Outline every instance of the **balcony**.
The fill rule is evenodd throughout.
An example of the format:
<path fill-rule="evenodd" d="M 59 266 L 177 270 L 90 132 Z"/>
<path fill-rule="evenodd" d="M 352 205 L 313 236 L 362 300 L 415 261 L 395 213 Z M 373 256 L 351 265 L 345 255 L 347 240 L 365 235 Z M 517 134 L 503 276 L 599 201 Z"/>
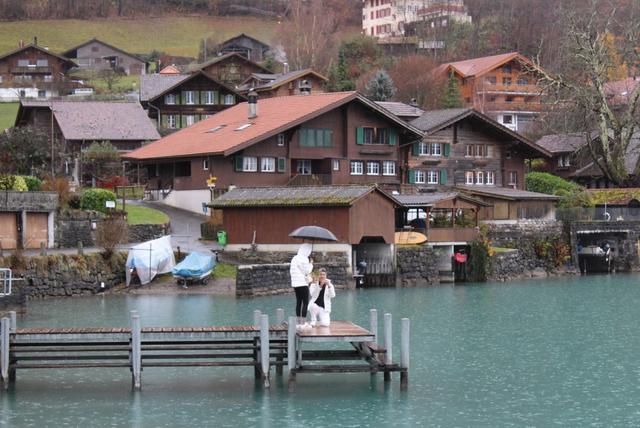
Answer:
<path fill-rule="evenodd" d="M 458 228 L 454 227 L 455 228 L 432 228 L 427 231 L 428 242 L 470 242 L 476 240 L 479 234 L 478 228 L 474 227 L 462 227 Z"/>
<path fill-rule="evenodd" d="M 540 86 L 528 84 L 529 85 L 521 85 L 513 84 L 509 85 L 497 84 L 493 85 L 486 82 L 478 88 L 477 93 L 480 95 L 484 94 L 487 95 L 504 95 L 537 96 L 542 95 L 543 91 Z"/>
<path fill-rule="evenodd" d="M 311 186 L 328 185 L 332 184 L 332 178 L 331 174 L 299 174 L 292 177 L 287 184 L 289 186 Z"/>
<path fill-rule="evenodd" d="M 53 72 L 53 68 L 49 66 L 18 66 L 11 69 L 11 74 L 50 74 Z"/>
<path fill-rule="evenodd" d="M 488 102 L 480 103 L 479 108 L 486 112 L 510 111 L 515 112 L 542 112 L 545 108 L 545 104 L 538 102 L 534 102 L 526 103 L 522 101 L 515 101 L 510 103 L 506 102 Z"/>

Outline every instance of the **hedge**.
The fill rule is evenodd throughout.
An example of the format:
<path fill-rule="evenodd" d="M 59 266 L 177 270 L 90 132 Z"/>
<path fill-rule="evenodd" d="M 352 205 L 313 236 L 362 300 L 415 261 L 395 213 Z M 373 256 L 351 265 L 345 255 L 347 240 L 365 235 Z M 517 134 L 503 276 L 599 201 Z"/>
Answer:
<path fill-rule="evenodd" d="M 25 192 L 29 190 L 27 184 L 22 176 L 8 175 L 0 175 L 0 190 L 10 190 L 14 191 Z"/>
<path fill-rule="evenodd" d="M 533 172 L 526 174 L 525 179 L 526 188 L 530 191 L 553 195 L 557 195 L 559 191 L 570 192 L 579 192 L 583 190 L 579 185 L 549 173 L 541 172 Z"/>
<path fill-rule="evenodd" d="M 116 201 L 116 195 L 111 191 L 104 189 L 97 188 L 93 188 L 85 191 L 82 197 L 81 202 L 81 209 L 86 210 L 91 210 L 98 211 L 106 213 L 107 209 L 105 203 L 107 201 Z"/>

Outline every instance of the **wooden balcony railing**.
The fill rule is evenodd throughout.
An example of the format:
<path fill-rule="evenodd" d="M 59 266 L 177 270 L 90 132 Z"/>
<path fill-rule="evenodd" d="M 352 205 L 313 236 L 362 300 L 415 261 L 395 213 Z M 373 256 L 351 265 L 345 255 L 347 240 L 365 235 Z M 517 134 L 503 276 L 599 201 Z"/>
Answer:
<path fill-rule="evenodd" d="M 428 242 L 468 242 L 473 241 L 478 238 L 479 231 L 477 227 L 465 228 L 431 228 L 427 230 L 427 234 Z"/>
<path fill-rule="evenodd" d="M 52 67 L 48 66 L 34 66 L 30 67 L 20 66 L 18 67 L 14 67 L 10 70 L 12 74 L 24 74 L 43 73 L 52 74 Z"/>
<path fill-rule="evenodd" d="M 332 184 L 332 178 L 331 174 L 299 174 L 292 177 L 287 184 L 289 186 L 309 186 L 328 185 Z"/>

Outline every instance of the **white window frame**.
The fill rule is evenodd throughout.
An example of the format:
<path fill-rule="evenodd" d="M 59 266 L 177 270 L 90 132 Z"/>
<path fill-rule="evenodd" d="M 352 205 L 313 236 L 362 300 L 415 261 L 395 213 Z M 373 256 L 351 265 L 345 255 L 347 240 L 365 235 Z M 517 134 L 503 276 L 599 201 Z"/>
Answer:
<path fill-rule="evenodd" d="M 472 171 L 466 171 L 465 174 L 465 184 L 468 185 L 474 185 L 475 183 L 475 173 Z"/>
<path fill-rule="evenodd" d="M 438 184 L 439 182 L 439 175 L 437 170 L 430 170 L 428 171 L 427 172 L 427 184 Z"/>
<path fill-rule="evenodd" d="M 429 143 L 424 142 L 420 142 L 419 144 L 419 148 L 418 152 L 419 156 L 427 156 L 430 154 L 429 151 Z"/>
<path fill-rule="evenodd" d="M 202 166 L 203 170 L 208 171 L 209 169 L 209 159 L 203 159 L 202 162 Z"/>
<path fill-rule="evenodd" d="M 367 164 L 367 175 L 380 175 L 380 163 L 377 161 L 368 161 Z"/>
<path fill-rule="evenodd" d="M 442 144 L 440 143 L 432 143 L 431 146 L 431 156 L 442 156 Z"/>
<path fill-rule="evenodd" d="M 277 146 L 284 146 L 285 144 L 285 135 L 284 133 L 280 133 L 278 134 L 277 135 Z"/>
<path fill-rule="evenodd" d="M 275 157 L 264 157 L 262 158 L 261 159 L 261 172 L 275 172 L 276 166 L 276 161 Z"/>
<path fill-rule="evenodd" d="M 195 91 L 186 91 L 184 92 L 186 99 L 184 103 L 186 105 L 195 105 Z"/>
<path fill-rule="evenodd" d="M 382 175 L 385 176 L 396 176 L 396 165 L 395 161 L 383 161 L 382 168 Z"/>
<path fill-rule="evenodd" d="M 27 59 L 18 59 L 18 67 L 28 67 L 29 65 L 29 60 Z"/>
<path fill-rule="evenodd" d="M 311 160 L 297 160 L 296 168 L 297 174 L 304 175 L 311 175 L 312 173 L 312 167 Z"/>
<path fill-rule="evenodd" d="M 245 156 L 241 159 L 243 159 L 243 166 L 242 171 L 245 172 L 257 172 L 257 157 L 253 156 Z"/>
<path fill-rule="evenodd" d="M 375 128 L 371 127 L 363 127 L 363 144 L 368 145 L 376 144 L 375 143 Z M 367 139 L 368 131 L 370 131 L 370 139 L 368 142 Z"/>
<path fill-rule="evenodd" d="M 485 184 L 488 185 L 495 185 L 495 173 L 492 171 L 487 171 L 485 175 Z"/>
<path fill-rule="evenodd" d="M 45 74 L 44 77 L 44 82 L 52 82 L 53 80 L 53 75 L 49 74 Z M 1 83 L 1 79 L 0 81 Z"/>
<path fill-rule="evenodd" d="M 558 156 L 558 166 L 561 167 L 569 167 L 570 165 L 570 155 L 565 154 Z"/>
<path fill-rule="evenodd" d="M 518 176 L 517 171 L 509 171 L 509 185 L 517 185 L 518 183 Z"/>
<path fill-rule="evenodd" d="M 46 59 L 37 59 L 36 62 L 36 66 L 39 67 L 48 67 L 49 65 L 48 60 Z"/>
<path fill-rule="evenodd" d="M 185 115 L 185 122 L 186 126 L 190 126 L 196 123 L 196 119 L 195 115 Z"/>
<path fill-rule="evenodd" d="M 176 103 L 176 95 L 174 94 L 166 94 L 165 97 L 164 101 L 166 105 L 175 105 Z"/>
<path fill-rule="evenodd" d="M 234 105 L 235 103 L 235 99 L 234 95 L 230 94 L 225 94 L 224 97 L 223 101 L 224 105 Z"/>
<path fill-rule="evenodd" d="M 476 171 L 476 175 L 475 184 L 478 185 L 483 185 L 485 184 L 484 177 L 484 172 L 482 171 Z"/>
<path fill-rule="evenodd" d="M 350 175 L 363 175 L 363 170 L 364 164 L 363 166 L 363 161 L 351 161 L 350 164 Z"/>
<path fill-rule="evenodd" d="M 332 167 L 333 171 L 339 171 L 340 169 L 340 161 L 338 159 L 334 159 L 332 162 Z"/>
<path fill-rule="evenodd" d="M 485 146 L 480 144 L 477 144 L 475 150 L 475 157 L 485 157 Z M 480 153 L 481 152 L 483 153 Z"/>
<path fill-rule="evenodd" d="M 471 157 L 475 156 L 475 147 L 473 144 L 470 144 L 466 145 L 465 153 L 465 157 Z"/>
<path fill-rule="evenodd" d="M 169 114 L 171 115 L 167 115 L 167 128 L 170 129 L 176 129 L 177 123 L 177 119 L 176 115 Z"/>
<path fill-rule="evenodd" d="M 204 104 L 207 105 L 215 105 L 214 98 L 215 91 L 205 91 L 205 100 Z"/>
<path fill-rule="evenodd" d="M 425 184 L 426 182 L 426 175 L 425 171 L 419 170 L 415 170 L 414 173 L 414 182 L 417 184 Z"/>

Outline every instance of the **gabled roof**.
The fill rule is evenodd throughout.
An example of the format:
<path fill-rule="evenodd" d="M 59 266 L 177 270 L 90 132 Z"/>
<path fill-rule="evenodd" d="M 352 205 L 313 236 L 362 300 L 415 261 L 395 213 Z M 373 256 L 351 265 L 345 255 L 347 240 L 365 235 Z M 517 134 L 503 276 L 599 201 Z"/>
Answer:
<path fill-rule="evenodd" d="M 627 149 L 626 155 L 624 159 L 625 167 L 627 173 L 632 174 L 634 173 L 636 164 L 640 158 L 640 132 L 638 132 L 632 136 Z M 571 176 L 574 177 L 601 177 L 603 174 L 600 168 L 596 163 L 592 161 L 583 167 L 575 171 Z M 598 136 L 594 136 L 595 140 L 599 138 Z"/>
<path fill-rule="evenodd" d="M 247 120 L 248 106 L 246 102 L 241 103 L 220 112 L 187 128 L 182 129 L 165 137 L 158 141 L 147 145 L 128 154 L 128 158 L 141 160 L 195 156 L 212 154 L 227 156 L 268 138 L 285 131 L 352 101 L 357 101 L 375 111 L 400 127 L 418 136 L 422 135 L 421 131 L 398 118 L 365 97 L 355 92 L 336 92 L 266 98 L 258 101 L 258 117 Z"/>
<path fill-rule="evenodd" d="M 160 97 L 164 94 L 173 90 L 176 88 L 197 77 L 202 76 L 220 86 L 224 88 L 229 92 L 236 95 L 242 99 L 246 99 L 245 97 L 237 93 L 235 89 L 225 84 L 218 81 L 210 75 L 201 70 L 199 70 L 191 74 L 179 76 L 183 78 L 181 79 L 176 78 L 174 83 L 172 85 L 162 88 L 162 84 L 166 82 L 161 79 L 163 78 L 169 80 L 168 77 L 178 77 L 174 75 L 155 75 L 162 78 L 155 80 L 159 84 L 155 87 L 161 91 L 155 94 L 146 99 L 142 99 L 142 84 L 143 80 L 141 78 L 141 101 L 152 101 Z M 144 91 L 147 93 L 150 91 Z"/>
<path fill-rule="evenodd" d="M 393 195 L 392 197 L 397 200 L 399 205 L 408 208 L 415 207 L 434 206 L 440 202 L 456 198 L 481 206 L 490 206 L 486 202 L 475 199 L 463 193 L 453 191 L 455 192 L 443 192 L 425 193 L 410 195 Z"/>
<path fill-rule="evenodd" d="M 111 141 L 126 140 L 141 140 L 146 141 L 159 139 L 160 135 L 146 113 L 138 102 L 77 101 L 37 101 L 23 100 L 20 105 L 17 118 L 21 117 L 24 110 L 28 108 L 40 108 L 53 109 L 54 117 L 60 128 L 65 140 L 107 140 Z"/>
<path fill-rule="evenodd" d="M 96 42 L 112 49 L 119 52 L 124 55 L 134 59 L 142 63 L 145 62 L 135 55 L 127 52 L 117 47 L 107 43 L 94 37 L 94 38 L 88 40 L 82 43 L 63 52 L 63 55 L 67 56 L 67 55 L 71 54 L 78 49 L 92 43 Z M 77 51 L 76 54 L 77 56 Z"/>
<path fill-rule="evenodd" d="M 238 207 L 291 207 L 296 206 L 300 207 L 309 206 L 349 206 L 364 196 L 375 191 L 379 192 L 394 203 L 398 203 L 375 186 L 369 185 L 330 185 L 332 186 L 270 187 L 238 188 L 233 189 L 212 201 L 209 206 L 213 208 Z"/>
<path fill-rule="evenodd" d="M 172 64 L 163 68 L 158 74 L 167 75 L 167 74 L 172 75 L 174 75 L 181 74 L 180 70 L 174 65 Z"/>
<path fill-rule="evenodd" d="M 148 101 L 164 93 L 169 89 L 182 82 L 191 76 L 187 74 L 183 75 L 179 74 L 146 74 L 140 76 L 140 101 Z"/>
<path fill-rule="evenodd" d="M 1 60 L 7 57 L 15 54 L 27 49 L 32 48 L 36 49 L 44 53 L 55 57 L 69 63 L 73 66 L 77 66 L 74 61 L 67 57 L 43 48 L 37 45 L 33 44 L 29 44 L 22 47 L 18 48 L 6 53 L 0 55 L 0 60 Z"/>
<path fill-rule="evenodd" d="M 504 54 L 482 57 L 447 63 L 441 65 L 435 70 L 439 73 L 452 69 L 464 78 L 474 76 L 480 76 L 515 59 L 530 66 L 535 66 L 531 60 L 517 52 L 511 52 Z"/>
<path fill-rule="evenodd" d="M 217 63 L 228 59 L 233 57 L 233 59 L 239 60 L 252 65 L 260 69 L 266 73 L 271 73 L 271 71 L 264 67 L 250 60 L 236 52 L 232 52 L 216 57 L 201 64 L 198 64 L 196 68 L 199 69 L 203 69 Z"/>
<path fill-rule="evenodd" d="M 573 133 L 571 134 L 553 134 L 544 136 L 539 139 L 535 143 L 553 154 L 568 153 L 572 153 L 574 152 L 586 144 L 585 135 Z"/>
<path fill-rule="evenodd" d="M 328 81 L 328 78 L 310 69 L 304 69 L 302 70 L 297 70 L 279 74 L 251 74 L 256 77 L 261 76 L 266 80 L 270 80 L 270 81 L 261 85 L 253 87 L 254 90 L 258 92 L 270 91 L 289 83 L 289 82 L 311 75 L 322 81 Z M 240 91 L 249 91 L 251 88 L 246 84 L 241 87 Z M 251 78 L 250 76 L 245 82 L 249 81 Z"/>
<path fill-rule="evenodd" d="M 471 117 L 480 121 L 489 126 L 500 134 L 519 142 L 531 149 L 547 157 L 553 156 L 548 150 L 536 144 L 522 135 L 506 127 L 489 117 L 472 108 L 456 108 L 448 109 L 427 111 L 420 117 L 410 122 L 413 125 L 425 132 L 425 137 L 439 131 L 461 120 Z"/>
<path fill-rule="evenodd" d="M 547 200 L 556 201 L 562 199 L 558 196 L 552 195 L 505 187 L 494 187 L 486 186 L 481 188 L 469 186 L 456 186 L 456 188 L 469 194 L 477 196 L 481 196 L 514 201 L 519 200 Z"/>
<path fill-rule="evenodd" d="M 425 111 L 417 107 L 412 106 L 412 105 L 400 102 L 376 101 L 377 104 L 399 117 L 413 118 L 417 118 L 426 112 Z"/>
<path fill-rule="evenodd" d="M 269 49 L 270 47 L 271 46 L 253 37 L 249 36 L 244 33 L 242 33 L 238 35 L 228 39 L 218 44 L 217 47 L 220 47 L 224 45 L 230 44 L 235 40 L 241 38 L 245 38 L 250 39 L 255 42 L 259 44 L 264 48 Z"/>

